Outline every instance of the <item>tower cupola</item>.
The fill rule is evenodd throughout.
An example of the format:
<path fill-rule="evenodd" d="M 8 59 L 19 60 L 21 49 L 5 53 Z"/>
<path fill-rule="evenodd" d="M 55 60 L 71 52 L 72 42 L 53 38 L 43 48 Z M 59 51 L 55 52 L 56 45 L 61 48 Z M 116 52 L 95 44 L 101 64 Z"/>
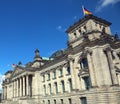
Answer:
<path fill-rule="evenodd" d="M 43 59 L 40 57 L 40 53 L 38 49 L 35 50 L 35 55 L 34 60 L 37 61 L 41 61 Z"/>

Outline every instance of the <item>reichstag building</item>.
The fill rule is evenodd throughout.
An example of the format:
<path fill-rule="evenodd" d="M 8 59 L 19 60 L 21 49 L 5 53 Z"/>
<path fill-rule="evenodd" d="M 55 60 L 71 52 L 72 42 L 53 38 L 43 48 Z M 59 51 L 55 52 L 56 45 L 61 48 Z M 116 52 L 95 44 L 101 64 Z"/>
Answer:
<path fill-rule="evenodd" d="M 35 54 L 33 62 L 29 62 L 23 67 L 19 62 L 12 71 L 7 71 L 5 74 L 5 79 L 2 84 L 3 91 L 2 96 L 2 104 L 120 104 L 120 41 L 117 33 L 112 35 L 110 28 L 111 23 L 101 18 L 97 17 L 93 15 L 87 15 L 82 18 L 67 29 L 68 39 L 67 48 L 63 50 L 59 50 L 53 54 L 51 56 L 49 59 L 44 59 L 41 57 L 38 49 L 35 50 Z"/>

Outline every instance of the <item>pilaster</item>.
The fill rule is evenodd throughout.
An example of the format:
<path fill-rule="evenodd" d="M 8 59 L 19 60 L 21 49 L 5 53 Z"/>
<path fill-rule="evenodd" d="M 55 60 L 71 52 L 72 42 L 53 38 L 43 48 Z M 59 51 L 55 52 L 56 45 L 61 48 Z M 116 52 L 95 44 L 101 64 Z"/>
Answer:
<path fill-rule="evenodd" d="M 111 51 L 112 51 L 110 47 L 108 47 L 104 49 L 104 51 L 106 55 L 108 62 L 108 64 L 110 71 L 112 83 L 112 85 L 118 85 L 117 77 L 116 74 L 113 63 L 112 58 L 112 56 Z"/>
<path fill-rule="evenodd" d="M 4 100 L 4 87 L 2 87 L 3 91 L 2 89 L 2 100 Z"/>
<path fill-rule="evenodd" d="M 22 96 L 22 81 L 21 76 L 19 80 L 20 80 L 20 96 Z"/>
<path fill-rule="evenodd" d="M 89 67 L 88 68 L 91 82 L 91 87 L 96 87 L 97 85 L 95 73 L 95 69 L 93 63 L 92 50 L 88 49 L 86 50 L 87 56 L 88 65 Z"/>
<path fill-rule="evenodd" d="M 26 75 L 26 95 L 29 96 L 29 77 L 30 76 Z"/>
<path fill-rule="evenodd" d="M 25 76 L 21 77 L 23 78 L 23 96 L 25 96 Z"/>
<path fill-rule="evenodd" d="M 16 97 L 18 97 L 18 79 L 16 79 Z"/>
<path fill-rule="evenodd" d="M 71 74 L 70 72 L 71 76 L 72 85 L 74 90 L 77 88 L 76 83 L 77 83 L 75 77 L 77 76 L 75 75 L 76 71 L 74 69 L 74 60 L 75 62 L 74 57 L 73 59 L 71 55 L 68 56 L 68 61 L 70 66 Z M 68 84 L 67 83 L 67 85 L 68 85 Z"/>

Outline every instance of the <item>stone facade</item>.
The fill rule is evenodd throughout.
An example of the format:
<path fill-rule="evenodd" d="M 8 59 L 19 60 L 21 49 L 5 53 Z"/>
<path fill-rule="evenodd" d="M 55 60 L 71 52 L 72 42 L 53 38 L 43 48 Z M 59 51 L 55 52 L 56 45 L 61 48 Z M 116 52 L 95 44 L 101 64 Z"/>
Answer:
<path fill-rule="evenodd" d="M 5 74 L 6 78 L 2 85 L 3 89 L 2 100 L 2 104 L 120 104 L 120 41 L 116 33 L 113 37 L 110 30 L 111 23 L 105 20 L 92 15 L 88 15 L 81 19 L 72 26 L 69 27 L 67 31 L 69 39 L 68 40 L 68 45 L 67 49 L 58 51 L 52 55 L 49 59 L 44 59 L 40 57 L 39 50 L 36 50 L 34 60 L 35 61 L 27 63 L 24 67 L 20 64 L 16 65 L 13 71 L 9 71 Z"/>

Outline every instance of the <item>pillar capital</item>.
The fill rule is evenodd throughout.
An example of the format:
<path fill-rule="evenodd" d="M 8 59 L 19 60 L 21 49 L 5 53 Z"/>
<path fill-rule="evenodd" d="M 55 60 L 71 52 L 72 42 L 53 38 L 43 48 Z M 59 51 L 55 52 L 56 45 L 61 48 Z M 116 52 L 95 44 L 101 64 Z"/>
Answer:
<path fill-rule="evenodd" d="M 73 55 L 68 55 L 67 61 L 70 62 L 70 61 L 74 62 L 75 59 L 71 56 Z"/>
<path fill-rule="evenodd" d="M 108 47 L 106 47 L 102 50 L 105 52 L 109 52 L 107 51 L 112 52 L 113 51 L 109 45 Z"/>

